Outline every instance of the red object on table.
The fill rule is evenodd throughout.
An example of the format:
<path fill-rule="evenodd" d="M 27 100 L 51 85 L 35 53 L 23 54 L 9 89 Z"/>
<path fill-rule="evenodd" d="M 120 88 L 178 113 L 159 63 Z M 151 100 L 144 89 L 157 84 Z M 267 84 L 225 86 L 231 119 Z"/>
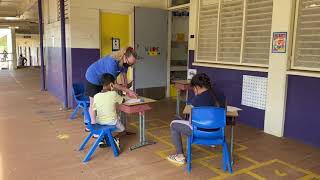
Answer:
<path fill-rule="evenodd" d="M 153 109 L 147 104 L 136 105 L 130 106 L 131 105 L 120 104 L 118 108 L 120 111 L 130 114 L 142 112 L 144 112 L 148 110 L 149 110 Z"/>

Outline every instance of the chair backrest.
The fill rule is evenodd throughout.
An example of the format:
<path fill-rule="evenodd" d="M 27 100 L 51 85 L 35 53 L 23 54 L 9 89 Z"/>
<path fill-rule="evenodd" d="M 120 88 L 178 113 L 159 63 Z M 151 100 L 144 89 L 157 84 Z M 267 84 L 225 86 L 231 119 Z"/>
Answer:
<path fill-rule="evenodd" d="M 201 138 L 205 139 L 220 138 L 224 138 L 224 129 L 226 125 L 226 109 L 224 108 L 210 107 L 194 107 L 191 112 L 191 116 L 193 129 L 193 138 Z"/>
<path fill-rule="evenodd" d="M 73 95 L 76 100 L 78 100 L 79 95 L 80 96 L 83 96 L 85 92 L 85 88 L 83 84 L 77 83 L 73 83 L 72 88 L 73 86 L 72 91 Z"/>
<path fill-rule="evenodd" d="M 91 119 L 89 111 L 89 107 L 85 106 L 83 108 L 84 117 L 83 115 L 84 119 L 84 122 L 87 128 L 91 131 L 93 128 L 91 123 Z"/>

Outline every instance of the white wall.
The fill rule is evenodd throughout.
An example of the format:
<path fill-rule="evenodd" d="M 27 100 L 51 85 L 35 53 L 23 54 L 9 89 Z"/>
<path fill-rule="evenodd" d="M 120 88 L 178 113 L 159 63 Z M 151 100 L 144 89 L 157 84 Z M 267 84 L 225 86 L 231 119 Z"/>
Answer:
<path fill-rule="evenodd" d="M 163 0 L 120 0 L 116 1 L 112 0 L 93 0 L 89 1 L 85 0 L 72 0 L 70 7 L 70 19 L 71 41 L 71 46 L 74 48 L 93 48 L 100 49 L 100 20 L 99 22 L 100 11 L 112 12 L 116 13 L 132 15 L 134 10 L 134 6 L 146 7 L 155 8 L 160 8 L 165 9 L 167 6 L 167 1 Z"/>
<path fill-rule="evenodd" d="M 94 48 L 99 49 L 100 47 L 100 23 L 99 18 L 100 14 L 98 9 L 91 9 L 84 7 L 72 7 L 70 16 L 71 42 L 71 47 L 74 48 Z"/>
<path fill-rule="evenodd" d="M 60 22 L 58 19 L 57 14 L 57 3 L 59 3 L 59 1 L 55 0 L 44 0 L 43 3 L 43 10 L 44 30 L 44 47 L 61 47 L 61 29 Z M 67 47 L 71 47 L 71 33 L 69 19 L 65 20 L 66 41 L 66 45 Z"/>
<path fill-rule="evenodd" d="M 280 137 L 282 137 L 284 132 L 284 128 L 286 105 L 287 79 L 287 72 L 289 65 L 289 61 L 290 51 L 287 51 L 287 53 L 270 53 L 269 64 L 268 78 L 267 101 L 265 115 L 264 132 Z M 288 37 L 291 37 L 292 28 L 291 30 L 292 19 L 295 7 L 294 1 L 290 0 L 282 0 L 280 1 L 274 1 L 273 10 L 272 32 L 288 32 Z M 291 38 L 288 38 L 288 44 L 292 43 L 291 42 Z"/>
<path fill-rule="evenodd" d="M 6 36 L 7 38 L 7 51 L 8 55 L 7 57 L 8 65 L 9 69 L 11 69 L 15 68 L 14 64 L 16 61 L 15 51 L 15 47 L 13 45 L 15 40 L 14 35 L 14 29 L 0 29 L 0 37 Z M 3 58 L 3 54 L 0 54 L 0 59 Z M 0 52 L 0 53 L 4 53 L 2 52 Z"/>
<path fill-rule="evenodd" d="M 29 50 L 29 46 L 31 49 L 31 53 L 32 65 L 35 66 L 40 66 L 41 64 L 40 59 L 40 52 L 37 56 L 37 48 L 41 47 L 40 46 L 40 42 L 39 35 L 37 34 L 31 34 L 33 35 L 27 34 L 17 34 L 16 37 L 16 52 L 18 53 L 19 49 L 19 47 L 21 47 L 23 52 L 22 54 L 24 54 L 24 49 L 26 46 L 28 52 Z M 24 38 L 24 36 L 31 36 L 31 38 Z M 26 57 L 29 61 L 29 57 L 30 56 Z M 19 55 L 21 54 L 17 54 L 17 57 L 19 57 Z M 38 55 L 39 57 L 37 57 Z"/>

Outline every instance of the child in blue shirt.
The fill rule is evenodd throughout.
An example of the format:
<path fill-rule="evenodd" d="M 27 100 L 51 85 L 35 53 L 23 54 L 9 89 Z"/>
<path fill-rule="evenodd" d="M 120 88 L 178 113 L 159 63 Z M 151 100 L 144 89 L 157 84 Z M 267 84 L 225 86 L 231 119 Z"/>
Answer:
<path fill-rule="evenodd" d="M 200 74 L 196 74 L 191 80 L 191 86 L 195 96 L 192 100 L 191 105 L 194 107 L 208 106 L 221 107 L 226 107 L 225 99 L 224 95 L 219 94 L 216 90 L 214 90 L 211 86 L 210 78 L 206 74 L 202 73 Z M 176 150 L 176 154 L 170 155 L 166 158 L 170 161 L 181 165 L 185 164 L 185 160 L 182 143 L 181 134 L 188 136 L 192 134 L 192 129 L 191 120 L 189 117 L 189 121 L 185 120 L 173 120 L 170 125 L 171 128 L 172 140 Z"/>

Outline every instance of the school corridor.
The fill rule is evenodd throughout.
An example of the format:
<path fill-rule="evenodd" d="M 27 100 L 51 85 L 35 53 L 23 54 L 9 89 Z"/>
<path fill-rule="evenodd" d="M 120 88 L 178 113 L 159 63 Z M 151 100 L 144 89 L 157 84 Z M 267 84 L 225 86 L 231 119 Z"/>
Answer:
<path fill-rule="evenodd" d="M 162 100 L 152 105 L 153 110 L 146 114 L 146 120 L 147 138 L 154 140 L 157 144 L 131 151 L 127 149 L 138 141 L 138 135 L 128 135 L 121 138 L 121 155 L 115 159 L 110 148 L 98 148 L 87 164 L 81 163 L 93 140 L 89 144 L 82 153 L 78 151 L 79 146 L 86 135 L 84 131 L 83 119 L 80 114 L 73 121 L 68 121 L 71 111 L 64 111 L 58 100 L 47 92 L 39 92 L 39 70 L 34 68 L 12 71 L 0 71 L 0 179 L 7 180 L 19 180 L 23 179 L 38 180 L 44 179 L 48 180 L 59 179 L 74 180 L 84 179 L 88 180 L 105 179 L 211 179 L 284 179 L 288 180 L 297 179 L 320 179 L 320 153 L 319 149 L 285 138 L 279 138 L 266 134 L 259 130 L 239 123 L 235 127 L 235 146 L 233 175 L 222 171 L 221 151 L 220 147 L 215 148 L 198 146 L 193 146 L 193 169 L 189 175 L 184 166 L 178 167 L 165 159 L 167 155 L 174 152 L 170 137 L 169 125 L 175 112 L 175 101 L 170 99 Z M 129 116 L 128 120 L 130 132 L 138 132 L 138 116 Z M 229 128 L 227 128 L 227 139 L 230 134 Z"/>
<path fill-rule="evenodd" d="M 186 180 L 254 179 L 263 180 L 320 180 L 320 120 L 319 116 L 320 88 L 320 0 L 22 0 L 0 0 L 0 180 Z M 126 129 L 125 134 L 120 135 L 120 143 L 116 132 Z"/>

